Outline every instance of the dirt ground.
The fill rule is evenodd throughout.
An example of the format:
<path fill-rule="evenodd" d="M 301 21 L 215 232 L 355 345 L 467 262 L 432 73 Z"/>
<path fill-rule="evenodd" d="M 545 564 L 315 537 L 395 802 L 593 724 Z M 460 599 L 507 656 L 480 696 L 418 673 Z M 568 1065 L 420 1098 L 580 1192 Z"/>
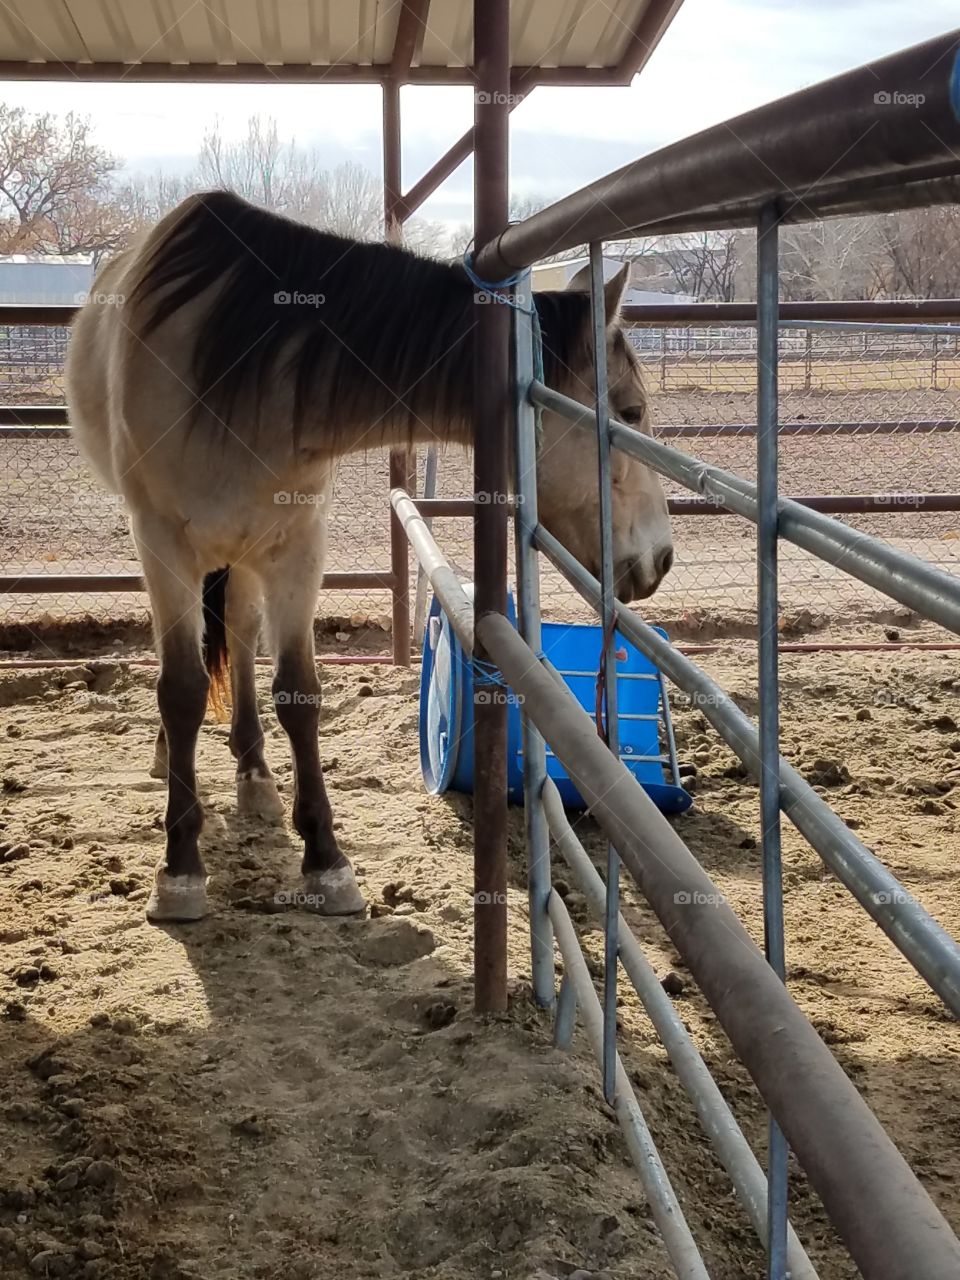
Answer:
<path fill-rule="evenodd" d="M 141 1280 L 410 1277 L 533 1280 L 588 1274 L 658 1280 L 671 1273 L 581 1032 L 569 1056 L 551 1048 L 549 1021 L 530 1001 L 521 813 L 511 814 L 510 1011 L 482 1020 L 471 1012 L 471 838 L 469 797 L 424 795 L 417 765 L 417 674 L 384 667 L 324 668 L 323 757 L 344 847 L 356 863 L 374 918 L 329 922 L 274 901 L 296 889 L 296 836 L 236 815 L 225 726 L 207 724 L 198 756 L 214 914 L 199 925 L 156 929 L 143 922 L 144 897 L 161 845 L 162 785 L 146 776 L 155 724 L 152 670 L 93 660 L 86 667 L 0 675 L 0 902 L 0 1275 Z M 960 758 L 955 657 L 945 654 L 786 656 L 783 661 L 784 750 L 895 873 L 956 936 L 960 929 L 956 860 Z M 788 825 L 784 845 L 789 986 L 954 1226 L 960 1226 L 960 1032 L 938 1001 Z M 715 1280 L 762 1276 L 762 1255 L 641 1008 L 623 995 L 624 1061 Z M 675 705 L 680 758 L 696 767 L 694 808 L 676 823 L 758 941 L 762 932 L 756 791 L 693 707 Z M 762 1160 L 766 1122 L 755 1091 L 656 920 L 626 889 L 626 911 L 656 971 L 680 975 L 679 1010 Z M 824 1280 L 856 1275 L 799 1171 L 793 1170 L 792 1218 Z M 754 651 L 747 645 L 705 659 L 748 711 L 755 712 Z M 601 941 L 559 865 L 554 871 L 594 964 Z M 263 685 L 270 758 L 288 795 L 290 766 Z M 589 818 L 576 828 L 598 858 L 603 844 Z"/>

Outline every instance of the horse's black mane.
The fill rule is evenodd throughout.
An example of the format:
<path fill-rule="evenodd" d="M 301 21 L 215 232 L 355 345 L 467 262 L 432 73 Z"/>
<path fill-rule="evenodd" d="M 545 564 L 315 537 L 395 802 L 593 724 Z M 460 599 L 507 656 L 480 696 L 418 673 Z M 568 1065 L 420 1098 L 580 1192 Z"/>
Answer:
<path fill-rule="evenodd" d="M 188 198 L 148 241 L 148 256 L 128 302 L 141 318 L 141 336 L 146 336 L 188 302 L 211 289 L 211 301 L 198 333 L 194 378 L 205 405 L 225 421 L 241 395 L 259 404 L 286 361 L 295 371 L 295 429 L 309 413 L 323 416 L 331 432 L 351 424 L 404 425 L 469 422 L 473 395 L 473 334 L 477 317 L 475 290 L 462 267 L 424 258 L 392 245 L 360 242 L 311 228 L 250 204 L 230 192 L 216 191 Z M 543 337 L 545 381 L 561 389 L 585 356 L 590 305 L 584 293 L 547 292 L 534 295 Z"/>

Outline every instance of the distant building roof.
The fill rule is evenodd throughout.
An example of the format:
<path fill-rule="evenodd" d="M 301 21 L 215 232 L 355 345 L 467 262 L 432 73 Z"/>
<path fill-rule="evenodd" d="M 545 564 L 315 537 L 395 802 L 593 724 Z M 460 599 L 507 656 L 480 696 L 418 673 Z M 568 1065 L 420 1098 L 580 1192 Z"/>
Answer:
<path fill-rule="evenodd" d="M 93 280 L 94 268 L 89 259 L 54 257 L 35 258 L 23 254 L 0 258 L 0 303 L 43 304 L 72 304 L 82 302 Z"/>
<path fill-rule="evenodd" d="M 542 264 L 534 267 L 532 272 L 534 286 L 543 289 L 564 289 L 576 275 L 587 267 L 590 258 L 580 257 L 559 262 Z M 629 285 L 623 299 L 624 305 L 650 305 L 684 303 L 692 303 L 698 301 L 694 296 L 666 290 L 651 290 Z M 609 281 L 623 266 L 623 260 L 605 257 L 603 261 L 604 279 Z"/>

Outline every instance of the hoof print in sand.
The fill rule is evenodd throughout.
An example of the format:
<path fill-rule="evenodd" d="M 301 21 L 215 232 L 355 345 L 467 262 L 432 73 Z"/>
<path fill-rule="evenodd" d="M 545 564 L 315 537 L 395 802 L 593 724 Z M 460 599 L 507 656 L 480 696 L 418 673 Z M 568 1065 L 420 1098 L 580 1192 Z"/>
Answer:
<path fill-rule="evenodd" d="M 391 917 L 373 922 L 356 944 L 357 959 L 372 965 L 391 966 L 405 965 L 435 950 L 436 943 L 433 933 L 428 928 L 406 918 Z"/>

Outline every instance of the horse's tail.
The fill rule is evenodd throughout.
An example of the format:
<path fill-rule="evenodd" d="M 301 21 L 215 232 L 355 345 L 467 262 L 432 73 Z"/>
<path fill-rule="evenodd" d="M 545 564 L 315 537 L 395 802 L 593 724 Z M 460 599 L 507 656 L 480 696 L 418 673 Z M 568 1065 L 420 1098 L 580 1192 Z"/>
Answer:
<path fill-rule="evenodd" d="M 228 696 L 227 674 L 229 668 L 226 621 L 226 597 L 229 575 L 229 566 L 206 574 L 203 584 L 202 599 L 203 625 L 203 653 L 206 669 L 211 679 L 209 699 L 216 715 L 221 719 L 224 715 L 224 704 Z"/>

